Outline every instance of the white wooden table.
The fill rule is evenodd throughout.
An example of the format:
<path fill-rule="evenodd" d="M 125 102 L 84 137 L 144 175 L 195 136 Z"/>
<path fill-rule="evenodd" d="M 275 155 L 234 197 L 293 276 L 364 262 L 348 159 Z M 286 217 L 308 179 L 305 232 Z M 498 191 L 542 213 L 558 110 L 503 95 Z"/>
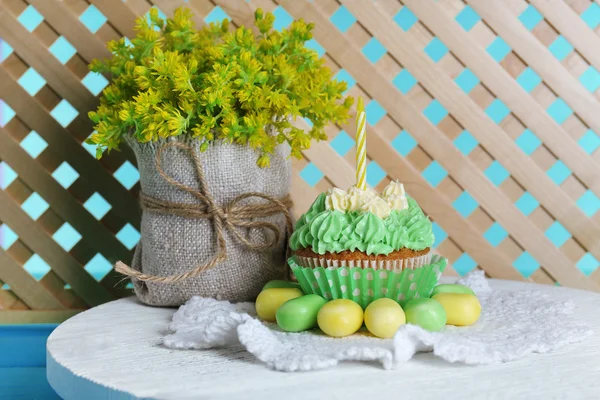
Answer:
<path fill-rule="evenodd" d="M 595 332 L 592 337 L 563 351 L 542 355 L 537 354 L 516 362 L 485 366 L 470 366 L 450 364 L 427 354 L 422 354 L 391 371 L 384 371 L 379 364 L 346 363 L 329 370 L 301 373 L 285 373 L 269 370 L 241 348 L 200 351 L 171 350 L 161 346 L 161 339 L 167 331 L 174 309 L 153 308 L 142 305 L 132 298 L 115 301 L 79 314 L 59 326 L 47 341 L 47 375 L 51 385 L 64 399 L 121 399 L 144 398 L 173 399 L 339 399 L 343 400 L 376 398 L 381 399 L 590 399 L 600 399 L 600 294 L 549 286 L 492 280 L 493 287 L 505 290 L 537 289 L 560 299 L 573 299 L 576 304 L 576 318 L 588 321 Z"/>

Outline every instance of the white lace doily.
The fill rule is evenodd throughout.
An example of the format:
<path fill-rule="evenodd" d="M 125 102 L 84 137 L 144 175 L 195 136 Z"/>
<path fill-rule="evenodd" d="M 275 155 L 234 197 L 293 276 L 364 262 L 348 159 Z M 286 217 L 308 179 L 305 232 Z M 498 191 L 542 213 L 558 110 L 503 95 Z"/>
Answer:
<path fill-rule="evenodd" d="M 456 327 L 448 326 L 441 332 L 432 333 L 414 325 L 403 325 L 393 339 L 378 339 L 363 331 L 346 338 L 331 338 L 315 331 L 296 333 L 285 333 L 274 324 L 261 322 L 256 317 L 253 303 L 232 303 L 197 297 L 192 298 L 175 313 L 170 328 L 173 333 L 164 338 L 163 345 L 175 349 L 206 349 L 241 344 L 252 354 L 273 369 L 290 372 L 328 368 L 346 360 L 379 361 L 385 369 L 393 368 L 396 364 L 408 361 L 417 352 L 431 352 L 444 360 L 469 364 L 485 364 L 515 360 L 533 353 L 545 353 L 581 341 L 593 333 L 589 328 L 573 320 L 570 316 L 574 307 L 572 302 L 556 301 L 546 295 L 533 291 L 511 292 L 491 289 L 481 270 L 468 275 L 458 282 L 473 288 L 482 304 L 482 315 L 475 325 L 468 327 Z"/>

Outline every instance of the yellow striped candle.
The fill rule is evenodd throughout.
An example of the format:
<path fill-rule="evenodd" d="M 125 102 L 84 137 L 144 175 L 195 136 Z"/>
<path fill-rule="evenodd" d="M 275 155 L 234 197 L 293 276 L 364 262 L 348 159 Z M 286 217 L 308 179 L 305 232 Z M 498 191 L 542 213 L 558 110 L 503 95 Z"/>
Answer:
<path fill-rule="evenodd" d="M 358 100 L 356 118 L 356 143 L 357 147 L 356 156 L 356 184 L 357 188 L 364 190 L 366 189 L 366 136 L 366 115 L 362 97 L 359 97 Z"/>

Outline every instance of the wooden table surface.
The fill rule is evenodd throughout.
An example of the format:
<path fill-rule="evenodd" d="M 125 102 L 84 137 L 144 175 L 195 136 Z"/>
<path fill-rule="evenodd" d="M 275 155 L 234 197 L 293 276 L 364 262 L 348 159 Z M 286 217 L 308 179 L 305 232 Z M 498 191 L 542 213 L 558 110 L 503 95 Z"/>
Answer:
<path fill-rule="evenodd" d="M 168 326 L 175 309 L 154 308 L 141 305 L 133 297 L 105 304 L 73 317 L 57 328 L 49 338 L 47 346 L 47 370 L 49 383 L 64 399 L 116 399 L 147 398 L 170 399 L 340 399 L 345 400 L 374 398 L 385 399 L 538 399 L 600 399 L 600 295 L 578 290 L 516 282 L 492 280 L 492 287 L 505 290 L 520 290 L 535 289 L 564 300 L 572 299 L 576 305 L 575 318 L 588 322 L 595 332 L 591 338 L 561 351 L 542 355 L 537 354 L 511 363 L 483 366 L 468 366 L 448 363 L 428 354 L 422 354 L 393 370 L 385 371 L 376 363 L 343 363 L 334 369 L 301 373 L 283 373 L 268 369 L 240 347 L 215 350 L 197 351 L 170 350 L 161 345 L 161 339 L 168 331 Z"/>

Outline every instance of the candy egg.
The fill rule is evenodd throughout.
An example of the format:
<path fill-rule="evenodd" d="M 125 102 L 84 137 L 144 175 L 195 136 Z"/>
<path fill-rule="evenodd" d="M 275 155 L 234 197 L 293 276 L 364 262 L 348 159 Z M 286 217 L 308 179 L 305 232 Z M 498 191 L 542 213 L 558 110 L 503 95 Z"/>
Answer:
<path fill-rule="evenodd" d="M 301 289 L 299 283 L 282 280 L 271 280 L 261 289 L 264 290 L 272 288 L 294 288 Z"/>
<path fill-rule="evenodd" d="M 429 298 L 418 298 L 410 301 L 405 304 L 404 309 L 407 323 L 414 324 L 420 326 L 424 329 L 430 331 L 440 331 L 446 324 L 447 319 L 445 309 L 437 300 Z"/>
<path fill-rule="evenodd" d="M 318 325 L 321 330 L 329 336 L 340 337 L 351 335 L 361 328 L 363 321 L 363 310 L 357 303 L 347 299 L 336 299 L 327 303 L 319 310 L 317 318 Z"/>
<path fill-rule="evenodd" d="M 474 324 L 478 319 L 481 312 L 481 306 L 477 297 L 471 294 L 459 293 L 441 293 L 434 296 L 433 298 L 441 303 L 447 315 L 447 324 L 458 326 L 466 326 Z"/>
<path fill-rule="evenodd" d="M 457 284 L 440 284 L 434 288 L 432 292 L 430 297 L 434 296 L 441 293 L 461 293 L 475 295 L 474 291 L 470 288 L 466 286 Z"/>
<path fill-rule="evenodd" d="M 303 292 L 300 290 L 295 288 L 270 288 L 262 291 L 257 297 L 255 306 L 258 316 L 265 321 L 275 322 L 277 309 L 284 303 L 289 300 L 302 296 Z"/>
<path fill-rule="evenodd" d="M 298 332 L 310 329 L 317 325 L 317 316 L 320 309 L 327 301 L 323 298 L 315 294 L 310 294 L 289 300 L 279 307 L 276 312 L 276 321 L 280 328 L 289 332 Z"/>
<path fill-rule="evenodd" d="M 381 298 L 370 303 L 365 310 L 364 315 L 364 321 L 367 328 L 373 335 L 382 338 L 392 338 L 400 326 L 406 323 L 405 314 L 400 305 L 394 300 L 387 298 Z"/>

